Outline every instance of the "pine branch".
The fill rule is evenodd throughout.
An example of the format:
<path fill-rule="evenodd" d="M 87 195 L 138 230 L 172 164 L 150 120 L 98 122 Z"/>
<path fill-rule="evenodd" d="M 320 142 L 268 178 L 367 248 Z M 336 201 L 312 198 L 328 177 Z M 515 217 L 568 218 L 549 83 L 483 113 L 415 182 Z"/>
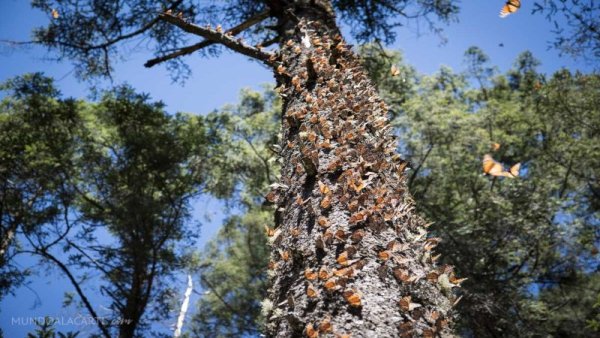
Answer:
<path fill-rule="evenodd" d="M 143 65 L 148 68 L 149 68 L 166 61 L 182 56 L 191 54 L 196 51 L 214 44 L 218 42 L 211 40 L 204 40 L 196 44 L 184 47 L 174 52 L 149 60 Z M 240 24 L 224 32 L 226 35 L 235 36 L 239 34 L 252 26 L 261 22 L 265 19 L 269 17 L 269 11 L 264 11 L 254 16 Z"/>
<path fill-rule="evenodd" d="M 261 49 L 247 45 L 242 42 L 235 39 L 225 32 L 221 32 L 212 29 L 201 27 L 186 21 L 182 18 L 173 15 L 162 13 L 159 18 L 176 26 L 189 33 L 200 36 L 215 43 L 219 43 L 232 50 L 239 53 L 261 61 L 269 65 L 270 65 L 269 59 L 271 58 L 272 54 L 261 50 Z"/>

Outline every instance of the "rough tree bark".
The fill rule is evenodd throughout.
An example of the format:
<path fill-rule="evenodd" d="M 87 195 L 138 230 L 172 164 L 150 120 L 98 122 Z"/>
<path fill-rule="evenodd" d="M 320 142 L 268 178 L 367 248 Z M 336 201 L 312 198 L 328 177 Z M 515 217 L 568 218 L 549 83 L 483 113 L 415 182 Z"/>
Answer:
<path fill-rule="evenodd" d="M 359 58 L 344 44 L 328 1 L 296 1 L 293 6 L 282 10 L 273 5 L 272 10 L 279 19 L 279 32 L 283 40 L 276 64 L 278 90 L 284 98 L 282 150 L 283 164 L 281 182 L 266 197 L 277 206 L 276 227 L 270 234 L 273 248 L 270 265 L 272 284 L 266 304 L 268 336 L 279 337 L 333 335 L 359 337 L 427 337 L 452 335 L 449 327 L 453 297 L 451 289 L 461 283 L 454 276 L 450 267 L 435 267 L 432 251 L 439 239 L 427 237 L 427 223 L 415 213 L 413 200 L 407 190 L 404 172 L 406 164 L 396 153 L 396 143 L 387 120 L 387 108 L 361 65 Z"/>

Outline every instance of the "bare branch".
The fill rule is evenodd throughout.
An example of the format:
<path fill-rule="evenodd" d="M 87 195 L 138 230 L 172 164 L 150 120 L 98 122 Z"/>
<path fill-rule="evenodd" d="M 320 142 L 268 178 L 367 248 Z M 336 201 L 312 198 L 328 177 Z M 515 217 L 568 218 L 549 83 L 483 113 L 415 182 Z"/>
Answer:
<path fill-rule="evenodd" d="M 255 154 L 261 161 L 263 164 L 265 168 L 265 175 L 268 183 L 271 184 L 273 183 L 271 177 L 270 171 L 270 167 L 267 159 L 266 159 L 262 156 L 260 154 L 251 141 L 248 136 L 244 136 L 243 138 L 248 144 Z"/>
<path fill-rule="evenodd" d="M 164 13 L 161 13 L 159 18 L 176 26 L 189 33 L 200 36 L 215 43 L 221 44 L 230 49 L 239 53 L 261 61 L 269 65 L 272 53 L 266 52 L 258 48 L 247 45 L 242 42 L 235 39 L 228 33 L 198 26 L 188 22 L 181 18 Z"/>
<path fill-rule="evenodd" d="M 202 281 L 210 290 L 222 303 L 232 314 L 239 316 L 239 318 L 243 320 L 247 323 L 248 327 L 248 329 L 252 327 L 253 326 L 251 320 L 247 318 L 244 314 L 240 313 L 237 309 L 233 308 L 223 297 L 216 289 L 213 284 L 211 284 L 203 275 L 199 275 Z M 193 292 L 199 295 L 203 295 L 197 291 L 193 290 Z"/>
<path fill-rule="evenodd" d="M 264 48 L 268 47 L 280 41 L 280 37 L 278 36 L 276 36 L 272 38 L 264 41 L 261 43 L 259 44 Z"/>
<path fill-rule="evenodd" d="M 39 43 L 39 41 L 19 41 L 3 39 L 0 39 L 0 43 L 6 44 L 10 46 L 16 46 L 31 45 Z"/>
<path fill-rule="evenodd" d="M 183 325 L 184 320 L 188 309 L 189 301 L 193 288 L 192 276 L 188 273 L 188 282 L 186 290 L 184 294 L 184 298 L 177 321 L 175 331 L 173 337 L 177 338 L 181 336 L 181 332 Z"/>

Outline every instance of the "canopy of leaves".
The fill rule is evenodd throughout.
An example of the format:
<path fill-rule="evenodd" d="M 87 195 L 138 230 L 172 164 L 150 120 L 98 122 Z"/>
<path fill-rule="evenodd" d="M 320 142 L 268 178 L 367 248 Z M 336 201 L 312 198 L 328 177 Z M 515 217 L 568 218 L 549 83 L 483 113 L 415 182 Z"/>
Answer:
<path fill-rule="evenodd" d="M 208 163 L 202 160 L 207 156 L 208 141 L 201 124 L 194 116 L 181 115 L 167 116 L 161 103 L 150 103 L 147 96 L 136 93 L 128 87 L 120 87 L 103 96 L 99 104 L 90 107 L 81 114 L 86 127 L 74 165 L 80 172 L 71 182 L 80 196 L 77 206 L 80 219 L 80 228 L 74 237 L 68 237 L 66 248 L 75 251 L 70 257 L 73 264 L 88 266 L 94 261 L 99 262 L 91 265 L 105 274 L 108 284 L 101 287 L 101 291 L 113 300 L 111 308 L 114 312 L 137 322 L 148 304 L 163 299 L 170 294 L 169 278 L 182 264 L 178 258 L 182 251 L 175 243 L 187 242 L 191 235 L 184 225 L 188 218 L 189 200 L 198 193 L 208 169 Z M 107 243 L 98 232 L 98 227 L 108 231 L 114 240 Z"/>
<path fill-rule="evenodd" d="M 487 58 L 479 51 L 471 49 L 467 52 L 469 71 L 460 75 L 444 67 L 436 75 L 419 77 L 408 100 L 394 109 L 400 112 L 394 120 L 398 130 L 401 152 L 409 158 L 413 167 L 409 183 L 418 205 L 427 218 L 436 222 L 432 227 L 433 233 L 445 239 L 439 248 L 443 261 L 455 265 L 461 276 L 470 278 L 464 285 L 464 297 L 459 307 L 463 329 L 477 336 L 534 336 L 559 335 L 559 329 L 587 336 L 594 335 L 585 321 L 594 319 L 596 310 L 591 306 L 600 288 L 579 293 L 577 317 L 557 311 L 543 323 L 530 317 L 532 304 L 544 304 L 549 308 L 575 295 L 575 288 L 584 288 L 588 279 L 598 274 L 597 245 L 600 238 L 598 205 L 599 131 L 600 76 L 573 74 L 566 70 L 559 71 L 548 79 L 534 70 L 538 63 L 530 53 L 523 53 L 506 75 L 491 76 L 493 69 L 486 64 Z M 489 178 L 482 175 L 481 160 L 486 152 L 507 166 L 520 162 L 522 175 L 516 179 Z M 557 291 L 564 287 L 572 289 L 568 296 Z M 500 149 L 492 153 L 492 143 L 500 143 Z M 405 81 L 402 73 L 396 81 Z"/>
<path fill-rule="evenodd" d="M 48 26 L 37 28 L 34 32 L 34 40 L 57 52 L 60 58 L 70 59 L 75 62 L 77 73 L 80 77 L 97 76 L 110 76 L 114 62 L 133 51 L 142 43 L 160 57 L 202 43 L 176 27 L 159 19 L 158 15 L 167 11 L 180 15 L 188 21 L 202 25 L 222 26 L 226 30 L 249 21 L 254 23 L 234 34 L 249 41 L 251 45 L 261 44 L 265 46 L 278 42 L 277 29 L 277 14 L 292 6 L 288 1 L 275 0 L 261 1 L 238 0 L 232 1 L 164 0 L 157 1 L 135 0 L 107 0 L 103 1 L 87 0 L 32 0 L 32 6 L 45 12 L 51 20 Z M 459 9 L 451 0 L 421 1 L 408 0 L 396 1 L 383 0 L 353 1 L 339 0 L 331 2 L 342 20 L 353 28 L 353 35 L 361 42 L 376 39 L 391 43 L 395 38 L 394 28 L 416 18 L 423 18 L 432 29 L 439 30 L 439 24 L 453 20 Z M 174 77 L 186 76 L 189 71 L 181 57 L 169 59 L 168 67 Z M 201 48 L 192 49 L 202 55 L 217 55 L 219 51 L 218 45 L 211 43 Z M 261 16 L 267 9 L 271 9 L 265 16 Z M 54 9 L 57 17 L 51 17 Z"/>
<path fill-rule="evenodd" d="M 74 151 L 73 142 L 74 136 L 80 125 L 76 112 L 78 105 L 74 100 L 57 100 L 59 93 L 52 85 L 51 80 L 43 77 L 38 73 L 10 80 L 0 86 L 0 90 L 6 91 L 8 95 L 0 102 L 0 269 L 0 298 L 20 282 L 27 272 L 13 266 L 12 259 L 16 253 L 15 238 L 19 232 L 30 233 L 43 224 L 55 222 L 61 213 L 61 206 L 72 202 L 71 190 L 63 184 L 64 177 L 72 172 L 67 164 Z"/>
<path fill-rule="evenodd" d="M 61 98 L 51 81 L 39 73 L 9 80 L 2 88 L 9 91 L 0 108 L 0 166 L 2 246 L 3 293 L 20 281 L 24 272 L 12 265 L 12 258 L 17 254 L 33 254 L 61 272 L 77 290 L 78 298 L 92 317 L 96 305 L 89 302 L 88 297 L 98 297 L 109 300 L 109 313 L 101 313 L 105 318 L 127 318 L 132 324 L 106 329 L 105 336 L 114 330 L 120 330 L 125 336 L 146 331 L 152 319 L 169 317 L 168 301 L 173 293 L 170 279 L 185 265 L 185 244 L 190 244 L 197 230 L 188 228 L 190 200 L 204 189 L 216 189 L 219 173 L 212 174 L 213 163 L 210 155 L 220 150 L 216 146 L 223 143 L 215 133 L 208 133 L 202 118 L 186 114 L 167 115 L 161 103 L 152 103 L 146 95 L 139 94 L 127 87 L 119 87 L 103 95 L 99 103 L 93 104 Z M 94 291 L 87 295 L 83 284 Z"/>
<path fill-rule="evenodd" d="M 154 52 L 156 56 L 147 66 L 165 62 L 174 79 L 183 79 L 191 72 L 182 57 L 194 53 L 204 56 L 220 54 L 220 45 L 214 41 L 195 41 L 191 35 L 160 19 L 158 15 L 167 11 L 179 15 L 187 21 L 201 25 L 222 26 L 224 30 L 233 29 L 232 34 L 249 41 L 249 45 L 261 45 L 265 47 L 281 42 L 278 30 L 281 24 L 282 15 L 291 5 L 288 1 L 280 0 L 252 1 L 247 0 L 223 1 L 173 0 L 148 1 L 144 0 L 31 0 L 32 7 L 45 11 L 51 20 L 47 26 L 34 29 L 33 41 L 47 46 L 49 50 L 56 51 L 58 59 L 68 59 L 74 62 L 78 76 L 82 78 L 101 76 L 110 76 L 114 63 L 142 46 Z M 331 0 L 331 5 L 341 22 L 349 27 L 352 35 L 360 43 L 375 41 L 394 42 L 397 28 L 417 19 L 435 32 L 441 32 L 441 25 L 456 20 L 459 7 L 456 2 L 448 0 L 404 0 L 400 1 L 380 0 L 359 1 L 353 0 Z M 569 55 L 596 61 L 600 58 L 600 27 L 597 19 L 600 15 L 600 8 L 597 2 L 589 0 L 541 0 L 534 3 L 532 12 L 541 14 L 554 24 L 554 47 Z"/>

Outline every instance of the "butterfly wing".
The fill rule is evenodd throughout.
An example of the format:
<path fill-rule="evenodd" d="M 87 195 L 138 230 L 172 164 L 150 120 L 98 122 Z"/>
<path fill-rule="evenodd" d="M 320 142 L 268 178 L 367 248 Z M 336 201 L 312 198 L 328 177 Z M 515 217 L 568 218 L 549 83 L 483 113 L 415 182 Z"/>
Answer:
<path fill-rule="evenodd" d="M 483 169 L 484 174 L 488 174 L 494 164 L 494 160 L 492 158 L 489 154 L 485 154 L 482 161 Z"/>
<path fill-rule="evenodd" d="M 503 18 L 509 15 L 510 14 L 515 12 L 520 8 L 521 4 L 520 0 L 508 0 L 502 8 L 500 12 L 500 17 Z"/>
<path fill-rule="evenodd" d="M 483 172 L 486 174 L 494 176 L 504 176 L 504 169 L 502 165 L 494 160 L 489 154 L 485 154 L 483 160 Z"/>
<path fill-rule="evenodd" d="M 496 162 L 489 172 L 489 175 L 496 176 L 505 176 L 506 174 L 503 167 L 500 163 Z"/>

